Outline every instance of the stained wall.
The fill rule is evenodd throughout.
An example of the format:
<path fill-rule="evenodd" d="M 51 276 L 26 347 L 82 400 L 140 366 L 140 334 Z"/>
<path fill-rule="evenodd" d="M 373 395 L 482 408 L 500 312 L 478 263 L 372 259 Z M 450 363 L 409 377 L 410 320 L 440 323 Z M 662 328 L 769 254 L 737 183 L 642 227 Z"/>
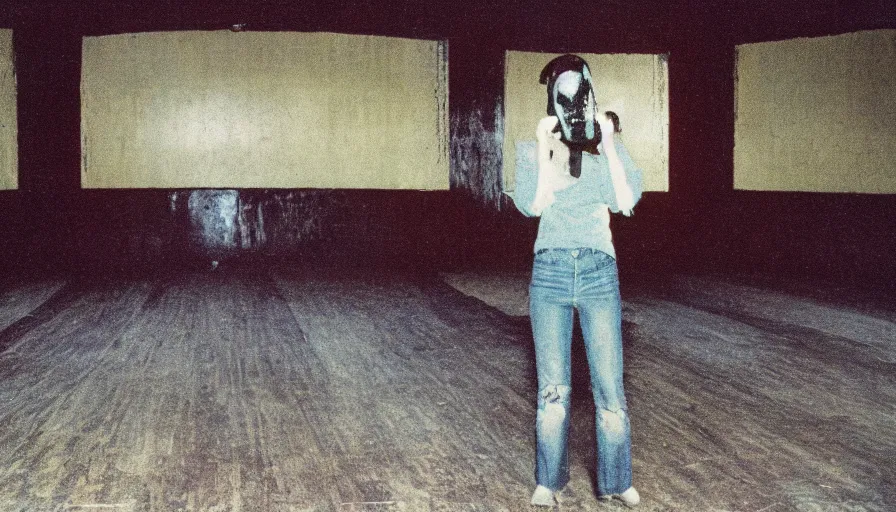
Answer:
<path fill-rule="evenodd" d="M 277 260 L 299 265 L 340 260 L 357 266 L 379 261 L 386 269 L 409 264 L 428 271 L 472 266 L 527 269 L 538 222 L 518 213 L 502 192 L 506 52 L 668 55 L 669 127 L 668 192 L 647 192 L 631 218 L 613 218 L 614 237 L 621 271 L 656 271 L 659 277 L 679 270 L 815 277 L 867 283 L 896 282 L 892 245 L 896 232 L 892 221 L 896 194 L 740 191 L 734 188 L 734 97 L 735 47 L 741 44 L 840 34 L 862 30 L 896 28 L 896 10 L 891 2 L 866 2 L 856 5 L 790 0 L 680 4 L 663 2 L 583 4 L 578 16 L 563 17 L 544 2 L 464 5 L 446 1 L 348 2 L 202 1 L 124 3 L 101 0 L 67 3 L 18 1 L 0 8 L 0 27 L 12 29 L 18 83 L 19 189 L 1 191 L 0 262 L 82 271 L 207 265 L 213 257 L 223 264 L 265 265 Z M 326 32 L 448 42 L 449 190 L 210 188 L 84 189 L 81 183 L 81 82 L 83 38 L 151 32 L 228 30 L 239 23 L 243 32 Z"/>
<path fill-rule="evenodd" d="M 747 44 L 737 46 L 734 186 L 742 190 L 841 193 L 896 194 L 896 72 L 896 30 L 873 30 L 829 36 Z"/>
<path fill-rule="evenodd" d="M 81 182 L 85 188 L 325 188 L 441 190 L 449 187 L 447 50 L 445 42 L 404 38 L 326 33 L 269 32 L 236 32 L 224 30 L 143 33 L 84 38 L 81 74 Z"/>
<path fill-rule="evenodd" d="M 0 190 L 16 189 L 18 185 L 18 124 L 17 120 L 16 87 L 12 31 L 8 29 L 0 29 Z"/>

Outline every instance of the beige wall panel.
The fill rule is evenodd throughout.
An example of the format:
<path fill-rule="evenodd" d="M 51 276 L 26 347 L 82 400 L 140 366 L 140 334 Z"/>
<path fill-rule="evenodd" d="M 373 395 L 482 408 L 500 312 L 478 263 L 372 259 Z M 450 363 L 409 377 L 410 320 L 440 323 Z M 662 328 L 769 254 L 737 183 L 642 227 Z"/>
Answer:
<path fill-rule="evenodd" d="M 18 158 L 17 125 L 16 81 L 15 77 L 12 39 L 12 31 L 7 29 L 0 29 L 0 190 L 18 189 Z"/>
<path fill-rule="evenodd" d="M 737 47 L 737 71 L 734 176 L 735 188 L 749 190 L 862 193 L 896 193 L 896 30 L 875 30 L 834 36 L 742 45 Z"/>
<path fill-rule="evenodd" d="M 83 45 L 82 88 L 82 185 L 87 188 L 196 188 L 201 187 L 447 189 L 449 182 L 447 132 L 447 61 L 443 42 L 325 33 L 278 33 L 221 31 L 146 33 L 84 38 Z"/>
<path fill-rule="evenodd" d="M 631 54 L 578 54 L 588 62 L 595 84 L 596 100 L 600 108 L 614 111 L 619 115 L 622 128 L 621 138 L 635 161 L 643 169 L 645 191 L 668 191 L 668 67 L 665 55 Z M 547 98 L 545 86 L 538 82 L 541 71 L 548 62 L 559 54 L 507 51 L 505 69 L 504 185 L 507 191 L 514 190 L 515 176 L 516 142 L 520 140 L 534 140 L 536 123 L 546 115 Z"/>

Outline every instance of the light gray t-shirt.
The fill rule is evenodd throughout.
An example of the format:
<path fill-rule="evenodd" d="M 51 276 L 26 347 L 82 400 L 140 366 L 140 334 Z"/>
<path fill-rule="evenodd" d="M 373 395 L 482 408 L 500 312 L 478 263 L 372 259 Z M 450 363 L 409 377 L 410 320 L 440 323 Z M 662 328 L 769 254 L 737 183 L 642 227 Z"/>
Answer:
<path fill-rule="evenodd" d="M 601 143 L 598 147 L 599 155 L 583 153 L 581 175 L 573 184 L 554 193 L 556 200 L 542 211 L 538 234 L 534 248 L 535 252 L 544 249 L 565 249 L 588 248 L 596 249 L 615 257 L 615 252 L 612 241 L 609 212 L 619 212 L 607 159 Z M 518 141 L 516 147 L 516 189 L 512 196 L 516 206 L 525 216 L 538 216 L 532 209 L 538 182 L 537 158 L 535 141 Z M 642 195 L 642 172 L 632 160 L 620 140 L 614 141 L 636 204 Z"/>

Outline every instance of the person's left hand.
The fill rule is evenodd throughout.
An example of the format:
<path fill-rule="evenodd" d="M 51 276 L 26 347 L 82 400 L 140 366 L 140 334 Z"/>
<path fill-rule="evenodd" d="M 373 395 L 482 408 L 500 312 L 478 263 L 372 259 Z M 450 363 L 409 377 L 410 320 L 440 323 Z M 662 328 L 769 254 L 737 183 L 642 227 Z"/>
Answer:
<path fill-rule="evenodd" d="M 602 135 L 602 139 L 606 141 L 612 141 L 615 134 L 615 126 L 612 118 L 609 112 L 602 110 L 598 110 L 595 114 L 595 120 L 599 125 Z"/>

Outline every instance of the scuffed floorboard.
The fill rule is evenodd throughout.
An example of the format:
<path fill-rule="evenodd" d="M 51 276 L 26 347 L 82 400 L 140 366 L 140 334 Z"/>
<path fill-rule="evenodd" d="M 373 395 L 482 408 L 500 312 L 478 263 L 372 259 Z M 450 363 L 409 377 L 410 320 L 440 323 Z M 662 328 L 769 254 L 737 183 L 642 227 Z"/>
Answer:
<path fill-rule="evenodd" d="M 510 316 L 429 276 L 277 270 L 252 272 L 224 269 L 147 278 L 26 282 L 3 288 L 0 305 L 0 434 L 0 510 L 265 511 L 522 511 L 533 486 L 534 364 L 527 316 Z M 644 498 L 642 510 L 721 511 L 883 511 L 896 502 L 896 330 L 893 310 L 882 307 L 853 308 L 801 295 L 707 278 L 687 277 L 629 287 L 625 295 L 626 382 L 633 428 L 635 478 Z M 562 510 L 623 510 L 622 505 L 598 502 L 593 495 L 593 412 L 579 350 L 575 365 L 570 486 L 561 494 Z M 471 287 L 519 305 L 521 283 L 491 278 L 483 282 L 460 276 Z"/>
<path fill-rule="evenodd" d="M 15 283 L 5 283 L 0 286 L 0 332 L 4 331 L 14 323 L 19 322 L 25 323 L 29 317 L 33 316 L 33 311 L 56 293 L 64 286 L 65 281 L 61 279 L 38 279 Z M 1 352 L 4 347 L 0 347 Z"/>

